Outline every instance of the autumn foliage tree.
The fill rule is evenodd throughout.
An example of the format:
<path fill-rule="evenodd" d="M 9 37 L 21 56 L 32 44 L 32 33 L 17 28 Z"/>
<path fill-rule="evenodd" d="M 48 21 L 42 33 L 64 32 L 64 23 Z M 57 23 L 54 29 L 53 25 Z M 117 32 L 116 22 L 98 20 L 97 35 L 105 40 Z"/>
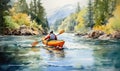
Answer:
<path fill-rule="evenodd" d="M 118 0 L 112 0 L 112 1 L 109 6 L 110 8 L 110 10 L 107 15 L 109 14 L 109 17 L 107 21 L 109 21 L 105 24 L 107 25 L 98 25 L 94 26 L 93 30 L 94 29 L 95 30 L 99 30 L 103 31 L 108 34 L 111 34 L 115 32 L 116 31 L 120 31 L 120 19 L 119 21 L 120 17 L 120 13 L 119 15 L 120 9 L 120 1 Z"/>
<path fill-rule="evenodd" d="M 12 2 L 9 0 L 0 0 L 0 32 L 1 30 L 0 34 L 1 33 L 5 34 L 3 33 L 4 31 L 3 31 L 5 28 L 5 31 L 12 30 L 19 29 L 20 27 L 20 26 L 24 25 L 28 27 L 28 28 L 32 28 L 33 30 L 37 30 L 37 31 L 45 29 L 43 30 L 47 31 L 49 27 L 47 19 L 45 16 L 45 12 L 41 2 L 41 0 L 31 0 L 31 2 L 29 6 L 26 0 L 22 0 L 12 1 Z M 9 8 L 10 6 L 11 4 L 11 8 Z"/>

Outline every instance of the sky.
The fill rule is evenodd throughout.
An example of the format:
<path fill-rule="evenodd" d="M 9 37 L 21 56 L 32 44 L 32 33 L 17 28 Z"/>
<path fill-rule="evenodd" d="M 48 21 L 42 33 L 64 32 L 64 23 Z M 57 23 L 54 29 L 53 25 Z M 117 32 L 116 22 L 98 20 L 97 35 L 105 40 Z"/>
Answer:
<path fill-rule="evenodd" d="M 48 16 L 52 14 L 54 12 L 56 12 L 54 11 L 66 5 L 71 5 L 76 6 L 77 2 L 78 4 L 78 1 L 81 7 L 85 7 L 88 3 L 88 0 L 41 0 L 42 4 L 43 5 Z"/>

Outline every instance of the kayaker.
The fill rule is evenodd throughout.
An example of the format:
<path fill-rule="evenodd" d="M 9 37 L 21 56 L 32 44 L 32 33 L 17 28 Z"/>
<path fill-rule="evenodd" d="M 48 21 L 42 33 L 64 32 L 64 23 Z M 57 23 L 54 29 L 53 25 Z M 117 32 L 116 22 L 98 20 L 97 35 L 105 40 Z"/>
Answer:
<path fill-rule="evenodd" d="M 57 40 L 57 36 L 52 32 L 54 31 L 50 31 L 50 33 L 46 36 L 45 36 L 44 40 L 49 40 L 47 41 L 53 40 Z"/>
<path fill-rule="evenodd" d="M 48 43 L 49 41 L 53 42 L 51 41 L 54 40 L 57 40 L 57 36 L 52 32 L 54 31 L 50 31 L 50 33 L 46 36 L 44 36 L 46 37 L 42 40 L 47 42 L 45 42 L 45 45 L 48 45 L 49 47 Z M 58 44 L 58 43 L 54 45 L 54 44 L 52 45 L 50 45 L 55 47 L 52 49 L 62 49 L 64 42 L 63 40 L 62 42 Z M 61 34 L 61 33 L 62 32 L 58 33 Z M 60 41 L 56 41 L 57 42 L 58 42 Z M 54 41 L 54 43 L 56 42 Z"/>

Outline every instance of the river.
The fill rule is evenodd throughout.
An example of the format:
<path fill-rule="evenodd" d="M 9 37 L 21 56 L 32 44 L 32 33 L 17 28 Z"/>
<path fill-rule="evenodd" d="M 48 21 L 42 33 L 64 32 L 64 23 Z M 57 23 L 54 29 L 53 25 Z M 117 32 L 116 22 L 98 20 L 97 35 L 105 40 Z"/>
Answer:
<path fill-rule="evenodd" d="M 73 34 L 67 33 L 65 33 L 58 36 L 58 39 L 63 40 L 65 41 L 64 48 L 65 49 L 60 51 L 56 50 L 48 50 L 43 47 L 45 47 L 40 41 L 39 44 L 35 47 L 31 48 L 31 43 L 35 41 L 36 40 L 40 40 L 42 36 L 0 36 L 0 71 L 120 71 L 120 40 L 103 40 L 91 39 L 87 39 L 75 36 Z"/>

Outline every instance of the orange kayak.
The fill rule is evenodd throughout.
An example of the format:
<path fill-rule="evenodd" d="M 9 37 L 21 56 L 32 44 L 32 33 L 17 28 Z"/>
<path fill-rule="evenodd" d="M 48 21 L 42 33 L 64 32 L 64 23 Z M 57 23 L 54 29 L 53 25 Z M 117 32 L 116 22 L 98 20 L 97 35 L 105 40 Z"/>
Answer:
<path fill-rule="evenodd" d="M 44 45 L 51 46 L 58 47 L 62 48 L 65 42 L 66 41 L 60 40 L 53 40 L 49 41 L 45 40 L 42 40 L 42 42 Z"/>

